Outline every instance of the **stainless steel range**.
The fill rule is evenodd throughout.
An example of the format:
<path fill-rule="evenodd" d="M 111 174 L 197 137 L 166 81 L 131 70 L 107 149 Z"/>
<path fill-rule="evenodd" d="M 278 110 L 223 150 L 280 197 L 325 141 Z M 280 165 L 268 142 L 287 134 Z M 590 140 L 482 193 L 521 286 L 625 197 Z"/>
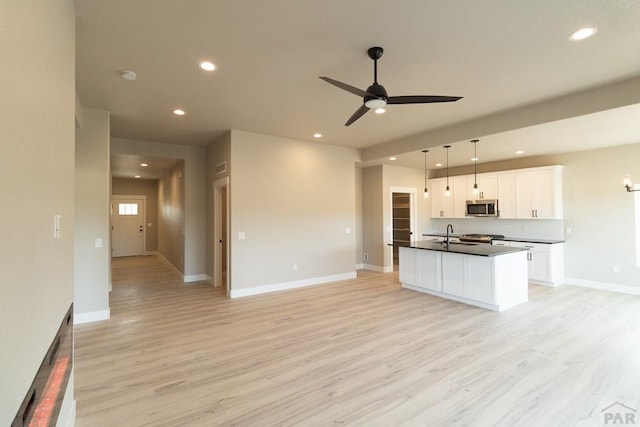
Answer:
<path fill-rule="evenodd" d="M 491 244 L 493 239 L 494 240 L 504 239 L 505 235 L 489 234 L 464 234 L 459 236 L 459 240 L 462 242 L 483 243 L 487 244 Z"/>

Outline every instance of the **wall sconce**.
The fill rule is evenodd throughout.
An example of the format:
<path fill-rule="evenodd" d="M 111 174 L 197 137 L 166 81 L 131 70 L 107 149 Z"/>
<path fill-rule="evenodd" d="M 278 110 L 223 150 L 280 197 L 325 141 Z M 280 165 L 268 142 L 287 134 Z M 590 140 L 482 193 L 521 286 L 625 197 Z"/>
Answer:
<path fill-rule="evenodd" d="M 623 183 L 625 187 L 627 192 L 633 192 L 640 191 L 640 189 L 636 189 L 632 188 L 634 186 L 629 178 L 625 178 L 623 181 Z"/>

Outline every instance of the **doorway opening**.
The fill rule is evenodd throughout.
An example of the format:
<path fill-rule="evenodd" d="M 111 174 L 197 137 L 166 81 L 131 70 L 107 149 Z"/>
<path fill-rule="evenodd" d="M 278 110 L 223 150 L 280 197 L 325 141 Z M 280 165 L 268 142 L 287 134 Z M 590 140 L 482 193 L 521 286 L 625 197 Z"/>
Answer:
<path fill-rule="evenodd" d="M 214 273 L 213 278 L 214 282 L 214 286 L 221 286 L 228 298 L 230 294 L 229 260 L 229 178 L 225 177 L 214 181 L 213 190 L 214 232 L 214 248 L 213 252 L 214 260 Z"/>
<path fill-rule="evenodd" d="M 415 201 L 417 189 L 413 188 L 409 188 L 391 187 L 391 213 L 390 217 L 391 221 L 390 227 L 391 233 L 391 241 L 394 245 L 391 249 L 391 262 L 393 271 L 398 271 L 399 255 L 399 245 L 409 243 L 416 240 L 414 231 L 416 230 L 416 212 Z"/>

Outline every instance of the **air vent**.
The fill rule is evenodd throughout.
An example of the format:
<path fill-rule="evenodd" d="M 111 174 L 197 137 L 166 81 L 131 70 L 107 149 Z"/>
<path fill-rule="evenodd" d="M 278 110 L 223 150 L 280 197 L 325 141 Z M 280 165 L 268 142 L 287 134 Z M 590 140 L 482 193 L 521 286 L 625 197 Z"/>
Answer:
<path fill-rule="evenodd" d="M 215 171 L 216 175 L 221 174 L 226 172 L 226 161 L 215 166 Z"/>

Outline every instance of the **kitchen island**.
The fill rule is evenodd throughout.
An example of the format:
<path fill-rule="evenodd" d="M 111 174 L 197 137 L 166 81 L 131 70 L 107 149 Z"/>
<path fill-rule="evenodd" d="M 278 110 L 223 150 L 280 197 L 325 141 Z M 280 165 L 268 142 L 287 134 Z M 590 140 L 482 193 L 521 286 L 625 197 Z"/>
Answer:
<path fill-rule="evenodd" d="M 467 243 L 453 243 L 447 244 L 430 241 L 420 241 L 399 245 L 399 280 L 404 288 L 426 293 L 496 311 L 502 311 L 528 301 L 527 262 L 526 249 L 520 248 Z"/>

